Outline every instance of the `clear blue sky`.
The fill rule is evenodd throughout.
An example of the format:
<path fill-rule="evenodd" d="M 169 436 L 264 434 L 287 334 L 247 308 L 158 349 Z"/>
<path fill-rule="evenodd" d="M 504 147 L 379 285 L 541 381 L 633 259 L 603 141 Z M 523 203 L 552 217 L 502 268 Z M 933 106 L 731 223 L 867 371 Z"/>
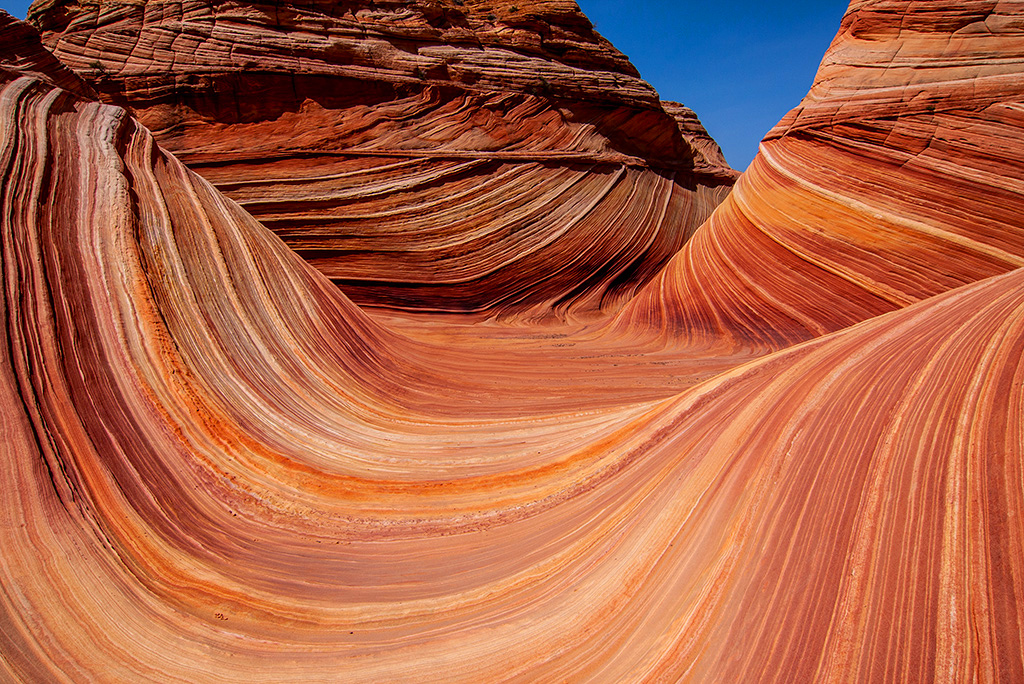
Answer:
<path fill-rule="evenodd" d="M 714 2 L 691 0 L 578 0 L 580 6 L 603 35 L 624 52 L 664 99 L 679 101 L 694 109 L 713 137 L 720 143 L 731 166 L 743 171 L 756 153 L 760 138 L 790 109 L 797 104 L 809 88 L 818 65 L 837 30 L 848 0 L 718 0 Z M 0 1 L 0 7 L 23 19 L 30 2 Z"/>
<path fill-rule="evenodd" d="M 626 55 L 665 100 L 679 101 L 694 109 L 712 136 L 720 143 L 731 166 L 743 171 L 755 155 L 760 139 L 807 93 L 822 57 L 836 33 L 849 2 L 845 0 L 720 0 L 710 2 L 696 0 L 577 0 L 580 6 L 601 33 Z"/>
<path fill-rule="evenodd" d="M 13 2 L 9 0 L 0 0 L 0 7 L 17 18 L 24 19 L 26 16 L 28 7 L 31 5 L 31 0 L 23 2 Z"/>

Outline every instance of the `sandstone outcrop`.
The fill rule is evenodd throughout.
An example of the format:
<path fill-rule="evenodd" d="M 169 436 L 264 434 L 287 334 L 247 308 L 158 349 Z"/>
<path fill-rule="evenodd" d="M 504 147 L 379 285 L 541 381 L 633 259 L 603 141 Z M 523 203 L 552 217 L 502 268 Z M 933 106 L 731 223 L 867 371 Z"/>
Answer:
<path fill-rule="evenodd" d="M 865 304 L 861 322 L 755 359 L 734 352 L 737 338 L 777 346 L 817 331 L 791 325 L 754 297 L 743 310 L 708 305 L 708 325 L 648 348 L 650 320 L 608 336 L 601 326 L 503 325 L 450 316 L 364 310 L 235 202 L 169 152 L 123 107 L 97 102 L 32 40 L 29 26 L 1 14 L 0 49 L 0 441 L 0 680 L 17 682 L 442 681 L 1018 682 L 1024 680 L 1024 269 L 1016 267 L 875 316 Z M 799 185 L 763 160 L 739 190 L 767 192 L 770 180 L 789 189 L 787 216 L 796 216 Z M 810 260 L 754 290 L 787 292 L 794 279 L 818 294 L 823 265 Z M 764 150 L 816 150 L 819 163 L 832 144 L 790 129 Z M 704 273 L 707 290 L 739 297 L 748 269 Z M 724 212 L 747 206 L 730 202 L 695 237 L 727 254 Z M 945 241 L 917 253 L 923 267 L 963 268 Z M 647 293 L 626 311 L 670 315 L 669 271 L 660 300 Z M 837 327 L 850 312 L 820 303 L 818 320 Z M 883 218 L 890 223 L 916 206 L 897 196 Z M 843 158 L 870 177 L 872 159 L 843 151 Z M 984 219 L 986 206 L 968 194 L 961 208 Z M 910 3 L 898 23 L 913 28 L 920 3 Z M 907 218 L 906 240 L 914 241 L 921 222 Z M 1008 163 L 990 168 L 1014 183 Z"/>
<path fill-rule="evenodd" d="M 711 175 L 727 175 L 730 168 L 719 145 L 709 134 L 693 110 L 680 103 L 666 101 L 661 104 L 665 111 L 676 119 L 680 132 L 693 151 L 694 167 L 699 172 Z"/>
<path fill-rule="evenodd" d="M 17 78 L 23 75 L 27 75 L 44 80 L 48 83 L 83 97 L 93 99 L 97 97 L 97 93 L 87 84 L 42 46 L 40 34 L 30 25 L 6 16 L 3 26 L 4 52 L 2 63 L 7 78 Z"/>
<path fill-rule="evenodd" d="M 574 2 L 551 0 L 510 3 L 436 1 L 400 2 L 86 2 L 58 0 L 34 3 L 30 15 L 57 56 L 96 86 L 110 102 L 128 107 L 164 146 L 234 199 L 359 302 L 403 309 L 513 315 L 591 315 L 616 308 L 665 264 L 724 197 L 736 176 L 691 112 L 677 121 L 678 106 L 668 112 L 626 58 L 596 33 Z"/>
<path fill-rule="evenodd" d="M 733 193 L 659 278 L 654 280 L 623 315 L 623 328 L 649 324 L 671 336 L 733 336 L 744 343 L 774 348 L 844 327 L 974 281 L 1024 266 L 1024 164 L 1022 103 L 1024 99 L 1024 6 L 996 1 L 966 3 L 893 1 L 853 2 L 806 98 L 763 141 L 760 152 Z"/>

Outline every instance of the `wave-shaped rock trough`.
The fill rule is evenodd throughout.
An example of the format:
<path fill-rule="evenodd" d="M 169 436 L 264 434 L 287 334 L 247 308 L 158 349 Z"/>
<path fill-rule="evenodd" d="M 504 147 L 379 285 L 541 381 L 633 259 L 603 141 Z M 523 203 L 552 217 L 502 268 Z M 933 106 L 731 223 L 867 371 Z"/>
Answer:
<path fill-rule="evenodd" d="M 252 178 L 221 179 L 240 205 L 169 153 L 125 108 L 93 101 L 86 85 L 44 54 L 28 27 L 0 14 L 0 36 L 18 36 L 0 71 L 0 244 L 4 336 L 0 351 L 0 671 L 9 681 L 625 681 L 1021 681 L 1024 487 L 1024 272 L 1013 264 L 1015 167 L 1006 153 L 984 176 L 1001 201 L 983 201 L 969 154 L 943 166 L 936 151 L 893 166 L 897 137 L 866 147 L 838 121 L 798 133 L 802 113 L 788 117 L 734 192 L 659 275 L 617 314 L 588 324 L 523 311 L 500 324 L 482 315 L 367 313 L 250 214 Z M 287 195 L 346 197 L 353 232 L 405 178 L 412 201 L 385 211 L 445 211 L 439 184 L 466 184 L 466 202 L 507 201 L 482 178 L 522 175 L 541 198 L 565 184 L 650 195 L 672 194 L 671 181 L 646 187 L 641 165 L 606 172 L 596 159 L 549 170 L 538 160 L 365 158 L 263 179 L 280 211 Z M 930 16 L 921 3 L 854 3 L 822 72 L 849 41 L 909 40 L 877 6 L 902 14 L 901 31 L 960 31 L 970 7 Z M 393 242 L 432 238 L 426 218 L 408 235 L 392 232 Z M 982 24 L 1012 25 L 1005 2 Z M 769 257 L 798 252 L 790 269 L 770 268 Z M 485 235 L 505 216 L 473 226 Z M 981 112 L 1011 110 L 1008 97 Z M 983 136 L 970 149 L 998 149 Z"/>

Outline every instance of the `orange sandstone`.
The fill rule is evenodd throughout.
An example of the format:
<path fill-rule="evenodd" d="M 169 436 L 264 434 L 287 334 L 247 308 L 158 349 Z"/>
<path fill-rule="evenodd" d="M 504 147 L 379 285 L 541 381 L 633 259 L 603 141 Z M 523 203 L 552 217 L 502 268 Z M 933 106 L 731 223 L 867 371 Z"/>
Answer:
<path fill-rule="evenodd" d="M 34 4 L 30 16 L 55 54 L 114 103 L 128 107 L 162 144 L 234 199 L 358 302 L 400 310 L 466 312 L 509 318 L 589 319 L 617 308 L 666 263 L 727 193 L 735 177 L 692 111 L 666 106 L 622 54 L 598 34 L 573 2 L 550 0 L 512 4 L 445 0 L 264 3 L 199 1 L 119 3 L 54 0 Z"/>
<path fill-rule="evenodd" d="M 367 313 L 238 204 L 167 151 L 127 109 L 101 102 L 39 46 L 29 27 L 1 14 L 0 88 L 0 309 L 6 330 L 0 348 L 0 678 L 9 681 L 229 681 L 958 682 L 1023 680 L 1024 504 L 1024 270 L 1013 266 L 1016 167 L 1008 156 L 984 169 L 972 153 L 996 155 L 993 131 L 1013 145 L 1010 97 L 981 107 L 981 133 L 943 163 L 935 130 L 915 157 L 893 164 L 908 138 L 887 134 L 882 142 L 852 131 L 893 124 L 869 119 L 899 81 L 860 85 L 871 105 L 851 128 L 827 108 L 857 98 L 837 70 L 777 130 L 733 195 L 656 280 L 614 319 L 616 335 L 598 325 L 495 324 L 470 317 Z M 825 65 L 862 62 L 878 45 L 907 56 L 963 29 L 980 56 L 982 28 L 1015 26 L 1016 4 L 854 3 Z M 984 92 L 990 55 L 952 80 L 977 77 Z M 37 3 L 34 18 L 60 17 L 63 4 Z M 131 13 L 140 5 L 102 2 L 96 12 Z M 778 254 L 803 255 L 774 271 L 761 263 Z M 353 202 L 376 188 L 346 181 Z M 940 266 L 965 284 L 938 279 Z M 580 185 L 603 174 L 581 171 Z"/>

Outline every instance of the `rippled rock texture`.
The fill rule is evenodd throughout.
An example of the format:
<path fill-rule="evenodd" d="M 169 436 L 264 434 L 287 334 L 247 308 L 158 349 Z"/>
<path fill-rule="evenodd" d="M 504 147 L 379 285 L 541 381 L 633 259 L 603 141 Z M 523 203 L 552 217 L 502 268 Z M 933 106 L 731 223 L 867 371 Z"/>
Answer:
<path fill-rule="evenodd" d="M 574 2 L 528 0 L 519 4 L 444 0 L 262 3 L 182 2 L 97 3 L 60 1 L 35 3 L 30 15 L 55 53 L 114 103 L 126 106 L 154 133 L 158 141 L 239 203 L 359 302 L 401 309 L 482 313 L 503 316 L 588 316 L 616 308 L 666 263 L 727 193 L 736 177 L 692 111 L 673 104 L 666 108 L 623 55 L 597 34 Z"/>
<path fill-rule="evenodd" d="M 1009 264 L 1017 167 L 1006 153 L 986 167 L 978 159 L 1004 149 L 959 119 L 960 147 L 940 145 L 936 128 L 915 156 L 907 136 L 854 135 L 836 111 L 827 125 L 819 116 L 857 81 L 823 76 L 806 102 L 769 137 L 753 170 L 654 282 L 608 322 L 546 324 L 362 309 L 242 207 L 159 145 L 154 135 L 122 107 L 100 101 L 43 51 L 27 26 L 1 14 L 0 90 L 0 310 L 5 329 L 0 351 L 0 680 L 22 682 L 647 682 L 1020 682 L 1024 676 L 1024 270 Z M 981 41 L 973 9 L 929 3 L 854 3 L 821 71 L 861 68 L 868 54 L 911 55 L 945 36 L 951 59 L 926 61 L 943 70 L 963 61 L 954 31 Z M 886 261 L 871 283 L 902 283 L 908 299 L 871 307 L 869 282 L 833 293 L 829 279 Z M 742 262 L 737 241 L 764 232 L 769 208 L 774 224 L 802 237 L 803 261 L 774 262 L 785 242 L 765 237 Z M 979 131 L 1015 144 L 1008 96 L 978 109 Z M 984 79 L 998 42 L 976 44 L 959 79 Z M 1001 3 L 982 25 L 1024 25 L 1024 8 Z M 860 93 L 882 108 L 895 84 L 864 79 Z M 910 253 L 919 280 L 887 275 Z M 701 286 L 702 300 L 679 300 L 682 284 Z M 687 131 L 689 115 L 670 106 L 678 130 Z M 824 173 L 824 159 L 843 160 L 845 172 Z M 924 201 L 945 189 L 945 213 Z M 711 164 L 717 151 L 707 144 L 693 147 Z M 939 282 L 940 266 L 967 283 Z M 1010 35 L 1001 69 L 1017 55 Z M 137 4 L 100 4 L 127 13 Z"/>
<path fill-rule="evenodd" d="M 830 331 L 1024 265 L 1024 136 L 1024 8 L 1018 2 L 886 2 L 853 2 L 806 98 L 764 139 L 759 154 L 722 208 L 624 314 L 625 326 L 651 325 L 669 335 L 728 336 L 772 349 Z"/>

